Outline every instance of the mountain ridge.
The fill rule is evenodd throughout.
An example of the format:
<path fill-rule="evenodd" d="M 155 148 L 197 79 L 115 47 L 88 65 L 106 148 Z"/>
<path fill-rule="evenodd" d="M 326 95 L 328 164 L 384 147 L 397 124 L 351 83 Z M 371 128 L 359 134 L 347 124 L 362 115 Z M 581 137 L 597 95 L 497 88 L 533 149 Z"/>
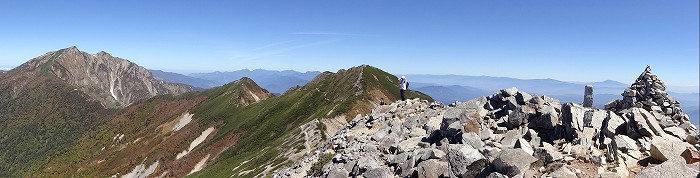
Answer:
<path fill-rule="evenodd" d="M 74 46 L 56 51 L 49 52 L 38 57 L 32 59 L 10 71 L 7 73 L 19 73 L 36 72 L 46 75 L 53 75 L 75 86 L 80 90 L 88 94 L 102 103 L 105 107 L 112 108 L 117 108 L 126 106 L 139 100 L 163 94 L 178 94 L 193 90 L 190 86 L 182 84 L 168 83 L 155 79 L 152 74 L 142 67 L 125 59 L 114 57 L 108 53 L 101 51 L 95 54 L 89 54 L 79 50 L 77 47 Z"/>

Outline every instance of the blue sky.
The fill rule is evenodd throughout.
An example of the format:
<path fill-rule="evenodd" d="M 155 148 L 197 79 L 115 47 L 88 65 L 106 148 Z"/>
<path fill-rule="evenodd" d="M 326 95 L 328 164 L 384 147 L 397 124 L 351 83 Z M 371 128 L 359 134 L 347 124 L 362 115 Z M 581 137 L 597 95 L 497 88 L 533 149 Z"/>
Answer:
<path fill-rule="evenodd" d="M 374 0 L 342 1 L 171 1 L 57 1 L 0 1 L 0 67 L 13 67 L 46 52 L 73 46 L 90 53 L 105 51 L 151 69 L 159 69 L 184 73 L 210 71 L 229 71 L 247 68 L 333 71 L 363 64 L 373 65 L 392 73 L 483 75 L 522 78 L 550 78 L 568 81 L 598 81 L 610 79 L 631 84 L 647 64 L 669 85 L 697 86 L 699 79 L 699 50 L 698 0 L 657 1 L 639 0 L 609 1 L 506 0 L 492 1 L 378 1 Z"/>

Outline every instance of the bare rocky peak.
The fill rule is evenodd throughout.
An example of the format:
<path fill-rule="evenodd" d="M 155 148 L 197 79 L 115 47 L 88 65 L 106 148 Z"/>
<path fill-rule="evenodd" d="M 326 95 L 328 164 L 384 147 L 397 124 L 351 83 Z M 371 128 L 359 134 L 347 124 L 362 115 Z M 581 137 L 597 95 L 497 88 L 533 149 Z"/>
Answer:
<path fill-rule="evenodd" d="M 231 102 L 236 104 L 238 106 L 244 106 L 259 102 L 267 99 L 274 96 L 266 90 L 258 86 L 251 78 L 244 77 L 234 82 L 239 87 L 236 87 L 237 93 L 234 94 L 231 99 Z"/>
<path fill-rule="evenodd" d="M 72 47 L 50 52 L 33 59 L 18 67 L 20 71 L 35 72 L 39 72 L 43 74 L 51 74 L 65 81 L 69 82 L 77 88 L 98 100 L 106 107 L 115 108 L 125 107 L 137 101 L 158 95 L 169 94 L 180 94 L 185 92 L 192 91 L 192 87 L 182 84 L 168 83 L 155 79 L 148 70 L 140 66 L 125 59 L 113 56 L 106 52 L 102 51 L 95 54 L 91 54 L 81 51 L 77 47 L 73 46 Z"/>

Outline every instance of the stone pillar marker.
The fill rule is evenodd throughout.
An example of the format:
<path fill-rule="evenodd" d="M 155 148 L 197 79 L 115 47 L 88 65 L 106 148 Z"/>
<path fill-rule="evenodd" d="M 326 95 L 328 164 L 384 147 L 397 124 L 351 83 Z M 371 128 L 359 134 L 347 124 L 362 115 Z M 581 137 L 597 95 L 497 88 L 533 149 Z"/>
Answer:
<path fill-rule="evenodd" d="M 590 85 L 586 85 L 585 88 L 584 97 L 583 106 L 586 107 L 592 107 L 593 105 L 593 87 Z"/>

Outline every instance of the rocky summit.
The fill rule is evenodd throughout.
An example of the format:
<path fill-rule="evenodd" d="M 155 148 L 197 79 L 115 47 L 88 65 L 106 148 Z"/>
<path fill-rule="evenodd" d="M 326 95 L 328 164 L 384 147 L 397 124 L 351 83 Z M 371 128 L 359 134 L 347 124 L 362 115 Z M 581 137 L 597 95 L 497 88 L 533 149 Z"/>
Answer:
<path fill-rule="evenodd" d="M 481 97 L 462 103 L 453 103 L 448 106 L 417 99 L 376 106 L 370 114 L 358 115 L 324 143 L 318 150 L 309 153 L 293 165 L 275 172 L 273 177 L 523 177 L 696 177 L 698 173 L 698 128 L 689 122 L 687 116 L 679 109 L 680 103 L 664 92 L 663 82 L 647 69 L 630 88 L 624 91 L 622 100 L 612 102 L 604 109 L 588 107 L 575 103 L 563 103 L 546 96 L 531 95 L 513 88 L 504 89 L 490 96 Z"/>
<path fill-rule="evenodd" d="M 85 53 L 74 46 L 67 48 L 50 52 L 30 60 L 13 70 L 11 72 L 20 73 L 37 72 L 44 75 L 52 75 L 61 79 L 69 83 L 102 103 L 105 107 L 112 108 L 122 108 L 140 100 L 150 98 L 157 95 L 170 94 L 180 94 L 185 92 L 192 91 L 192 87 L 187 85 L 182 84 L 170 83 L 158 80 L 146 69 L 125 59 L 115 57 L 103 51 L 93 54 Z"/>

